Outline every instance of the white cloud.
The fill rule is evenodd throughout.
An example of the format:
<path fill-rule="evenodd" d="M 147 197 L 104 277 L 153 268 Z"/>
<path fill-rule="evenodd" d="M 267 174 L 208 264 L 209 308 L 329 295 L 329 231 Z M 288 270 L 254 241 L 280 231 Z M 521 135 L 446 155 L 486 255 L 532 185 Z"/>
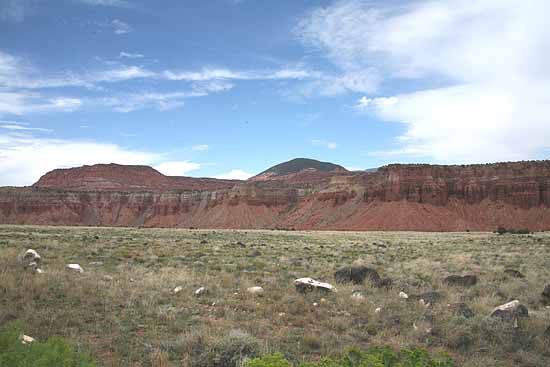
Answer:
<path fill-rule="evenodd" d="M 322 146 L 332 150 L 337 148 L 338 146 L 338 144 L 334 142 L 327 141 L 323 139 L 312 139 L 311 142 L 311 144 L 319 146 Z"/>
<path fill-rule="evenodd" d="M 297 69 L 287 69 L 267 71 L 235 71 L 227 69 L 210 69 L 206 68 L 201 71 L 175 71 L 167 70 L 163 72 L 163 76 L 168 80 L 202 81 L 221 80 L 274 80 L 293 79 L 297 80 L 311 78 L 319 76 L 316 73 L 305 70 Z"/>
<path fill-rule="evenodd" d="M 199 152 L 208 151 L 210 148 L 210 146 L 206 144 L 201 144 L 199 145 L 195 145 L 191 147 L 191 150 L 194 151 L 201 151 Z"/>
<path fill-rule="evenodd" d="M 546 14 L 550 14 L 550 3 L 544 0 L 531 0 L 526 3 L 511 0 L 449 1 L 417 1 L 400 6 L 378 5 L 366 0 L 335 1 L 330 7 L 316 9 L 300 23 L 297 32 L 303 42 L 322 51 L 332 63 L 346 73 L 368 70 L 379 83 L 364 93 L 371 94 L 358 100 L 356 108 L 375 115 L 382 120 L 404 123 L 407 131 L 398 138 L 396 149 L 376 154 L 428 157 L 436 161 L 458 163 L 529 159 L 535 157 L 550 146 L 550 34 L 547 30 Z M 386 81 L 405 85 L 414 92 L 384 97 L 371 97 Z"/>
<path fill-rule="evenodd" d="M 9 185 L 30 185 L 37 181 L 40 176 L 53 169 L 80 166 L 85 164 L 108 163 L 133 164 L 150 164 L 163 159 L 161 155 L 149 152 L 127 149 L 114 144 L 101 143 L 90 141 L 74 141 L 58 139 L 44 139 L 22 134 L 6 134 L 0 136 L 0 186 Z"/>
<path fill-rule="evenodd" d="M 20 122 L 14 121 L 10 121 L 0 120 L 0 129 L 2 129 L 14 131 L 32 131 L 47 132 L 51 132 L 54 130 L 44 128 L 32 127 L 28 126 L 28 124 Z"/>
<path fill-rule="evenodd" d="M 127 23 L 118 19 L 114 19 L 111 23 L 112 26 L 115 34 L 120 35 L 128 33 L 132 31 L 133 30 L 131 26 Z"/>
<path fill-rule="evenodd" d="M 123 0 L 76 0 L 82 3 L 94 6 L 116 7 L 124 7 L 126 8 L 131 7 L 131 3 L 129 1 Z"/>
<path fill-rule="evenodd" d="M 205 93 L 189 92 L 156 93 L 150 92 L 145 92 L 143 93 L 138 93 L 119 95 L 101 98 L 89 102 L 100 107 L 108 107 L 112 108 L 116 111 L 125 113 L 148 108 L 155 108 L 161 111 L 165 111 L 173 109 L 184 107 L 184 99 L 193 97 L 197 97 L 206 95 Z"/>
<path fill-rule="evenodd" d="M 18 115 L 21 115 L 25 113 L 46 112 L 56 111 L 69 112 L 79 109 L 82 105 L 82 101 L 77 98 L 64 97 L 48 98 L 37 93 L 21 92 L 0 92 L 0 113 L 6 113 Z"/>
<path fill-rule="evenodd" d="M 255 175 L 252 173 L 250 173 L 243 170 L 238 169 L 234 169 L 226 173 L 215 176 L 214 177 L 214 178 L 221 179 L 229 179 L 242 180 L 246 180 Z"/>
<path fill-rule="evenodd" d="M 197 163 L 186 161 L 166 161 L 154 166 L 155 169 L 165 175 L 170 176 L 182 176 L 191 171 L 200 169 L 201 165 Z"/>
<path fill-rule="evenodd" d="M 144 56 L 143 54 L 135 53 L 131 53 L 123 52 L 123 51 L 119 53 L 119 58 L 127 58 L 134 59 L 143 58 Z"/>

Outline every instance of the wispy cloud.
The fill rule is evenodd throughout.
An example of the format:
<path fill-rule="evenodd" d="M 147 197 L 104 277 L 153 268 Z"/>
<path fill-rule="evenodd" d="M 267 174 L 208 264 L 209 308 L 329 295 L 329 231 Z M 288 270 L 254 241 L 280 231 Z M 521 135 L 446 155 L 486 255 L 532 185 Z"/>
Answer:
<path fill-rule="evenodd" d="M 132 6 L 131 2 L 124 0 L 74 0 L 76 1 L 85 4 L 95 6 L 116 7 L 128 8 Z"/>
<path fill-rule="evenodd" d="M 441 162 L 484 162 L 488 161 L 529 159 L 550 146 L 550 88 L 550 49 L 540 45 L 550 45 L 550 35 L 547 31 L 545 14 L 550 13 L 550 3 L 544 0 L 531 0 L 528 5 L 512 0 L 486 0 L 471 2 L 452 0 L 443 2 L 419 1 L 402 6 L 361 0 L 342 0 L 312 11 L 297 27 L 298 37 L 308 46 L 321 50 L 328 60 L 345 75 L 366 72 L 375 82 L 364 85 L 346 82 L 350 91 L 359 92 L 365 87 L 365 96 L 358 100 L 356 108 L 385 121 L 403 123 L 407 131 L 396 140 L 397 148 L 379 154 L 426 157 Z M 395 95 L 375 96 L 385 82 L 405 84 L 412 92 Z"/>
<path fill-rule="evenodd" d="M 130 33 L 133 29 L 129 24 L 119 19 L 114 19 L 111 23 L 112 26 L 115 34 L 120 35 L 128 33 Z"/>
<path fill-rule="evenodd" d="M 44 128 L 32 127 L 28 126 L 28 124 L 26 123 L 14 121 L 10 121 L 0 120 L 0 129 L 10 130 L 15 131 L 30 131 L 47 132 L 51 132 L 54 130 Z"/>
<path fill-rule="evenodd" d="M 203 95 L 192 92 L 187 93 L 183 92 L 161 93 L 146 92 L 144 93 L 122 94 L 116 96 L 104 97 L 90 101 L 90 103 L 99 107 L 107 107 L 112 108 L 116 111 L 125 113 L 146 108 L 155 108 L 162 111 L 183 107 L 184 103 L 184 99 L 194 97 L 201 96 Z"/>
<path fill-rule="evenodd" d="M 5 113 L 19 115 L 26 113 L 58 111 L 70 112 L 78 109 L 82 106 L 82 102 L 79 98 L 65 97 L 46 98 L 37 93 L 21 92 L 0 92 L 0 113 Z"/>
<path fill-rule="evenodd" d="M 197 151 L 201 152 L 208 151 L 210 148 L 210 146 L 206 144 L 201 144 L 199 145 L 195 145 L 191 147 L 192 152 L 193 151 Z"/>
<path fill-rule="evenodd" d="M 338 146 L 338 144 L 334 142 L 329 141 L 322 139 L 314 139 L 310 140 L 311 144 L 318 146 L 322 146 L 332 150 L 337 148 Z"/>
<path fill-rule="evenodd" d="M 174 71 L 168 70 L 163 73 L 164 77 L 169 80 L 201 81 L 222 80 L 260 80 L 305 79 L 314 77 L 318 77 L 316 73 L 310 71 L 297 69 L 287 69 L 267 71 L 237 71 L 226 69 L 204 69 L 200 71 Z"/>
<path fill-rule="evenodd" d="M 145 56 L 142 54 L 137 53 L 133 53 L 123 52 L 123 51 L 119 53 L 119 58 L 123 58 L 138 59 L 142 58 Z"/>

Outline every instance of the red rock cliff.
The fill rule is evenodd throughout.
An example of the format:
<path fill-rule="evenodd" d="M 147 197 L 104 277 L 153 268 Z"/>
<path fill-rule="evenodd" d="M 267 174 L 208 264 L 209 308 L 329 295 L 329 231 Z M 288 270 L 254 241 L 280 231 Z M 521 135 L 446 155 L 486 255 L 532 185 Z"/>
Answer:
<path fill-rule="evenodd" d="M 374 172 L 312 172 L 308 170 L 272 180 L 237 181 L 165 176 L 149 167 L 137 166 L 99 165 L 49 172 L 31 188 L 0 188 L 0 223 L 129 226 L 227 228 L 277 228 L 369 230 L 419 230 L 434 231 L 493 230 L 499 226 L 537 230 L 550 229 L 550 161 L 539 161 L 480 165 L 449 166 L 427 165 L 388 165 Z"/>

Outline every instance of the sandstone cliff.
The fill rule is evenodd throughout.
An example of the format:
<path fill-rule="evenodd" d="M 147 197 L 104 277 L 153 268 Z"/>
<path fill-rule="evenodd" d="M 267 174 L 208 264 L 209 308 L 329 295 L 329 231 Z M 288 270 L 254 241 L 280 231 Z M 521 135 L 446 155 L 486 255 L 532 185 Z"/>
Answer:
<path fill-rule="evenodd" d="M 428 165 L 389 165 L 372 172 L 349 172 L 342 170 L 323 172 L 308 169 L 271 179 L 237 181 L 165 176 L 149 167 L 137 166 L 101 165 L 53 171 L 42 177 L 32 188 L 0 188 L 0 223 L 74 225 L 224 228 L 285 228 L 310 229 L 459 231 L 466 230 L 493 230 L 499 226 L 537 230 L 550 230 L 550 161 L 538 161 L 479 165 L 450 166 Z"/>

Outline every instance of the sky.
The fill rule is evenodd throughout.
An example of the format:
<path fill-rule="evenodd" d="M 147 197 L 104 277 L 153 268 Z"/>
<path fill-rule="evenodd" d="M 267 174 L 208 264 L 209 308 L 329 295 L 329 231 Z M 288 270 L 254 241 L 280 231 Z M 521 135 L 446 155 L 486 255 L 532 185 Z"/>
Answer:
<path fill-rule="evenodd" d="M 150 165 L 166 175 L 247 179 L 271 166 L 299 156 L 333 162 L 355 171 L 393 163 L 463 164 L 550 158 L 550 35 L 547 22 L 550 6 L 547 0 L 408 1 L 390 0 L 126 0 L 0 0 L 0 185 L 30 185 L 49 170 L 98 163 L 139 164 Z"/>

